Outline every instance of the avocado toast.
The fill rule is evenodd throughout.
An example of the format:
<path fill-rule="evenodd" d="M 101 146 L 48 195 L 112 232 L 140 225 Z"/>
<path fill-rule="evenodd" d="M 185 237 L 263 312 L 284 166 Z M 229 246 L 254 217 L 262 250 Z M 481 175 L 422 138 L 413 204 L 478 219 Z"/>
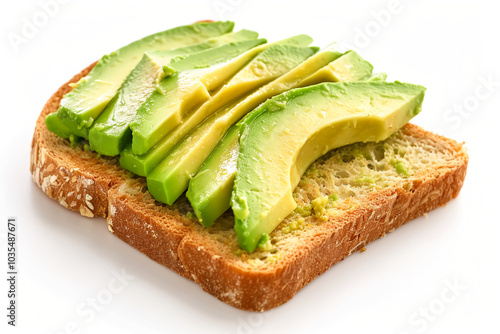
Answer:
<path fill-rule="evenodd" d="M 348 255 L 406 222 L 442 205 L 458 195 L 465 176 L 468 158 L 462 145 L 408 124 L 384 141 L 351 144 L 334 149 L 309 166 L 291 195 L 298 206 L 263 239 L 256 251 L 249 252 L 240 248 L 234 226 L 234 215 L 228 210 L 208 228 L 202 226 L 197 220 L 187 199 L 183 195 L 172 205 L 163 204 L 155 200 L 148 191 L 145 178 L 136 176 L 120 167 L 118 157 L 103 157 L 89 150 L 84 141 L 71 146 L 69 141 L 57 136 L 48 130 L 44 123 L 45 116 L 55 112 L 59 108 L 61 97 L 71 91 L 70 83 L 76 83 L 92 69 L 92 65 L 60 88 L 46 104 L 37 122 L 32 146 L 31 169 L 34 180 L 49 196 L 58 200 L 62 205 L 89 217 L 98 216 L 107 217 L 108 228 L 113 233 L 154 260 L 195 281 L 207 291 L 228 304 L 244 309 L 260 311 L 275 307 L 285 302 L 311 280 Z"/>

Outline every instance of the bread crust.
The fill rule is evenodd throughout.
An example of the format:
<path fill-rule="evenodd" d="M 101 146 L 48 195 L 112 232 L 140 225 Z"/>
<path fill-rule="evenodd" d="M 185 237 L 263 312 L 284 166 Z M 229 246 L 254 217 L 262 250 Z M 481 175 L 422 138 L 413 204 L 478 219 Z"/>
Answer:
<path fill-rule="evenodd" d="M 206 291 L 228 304 L 244 310 L 263 311 L 283 304 L 313 279 L 347 256 L 405 223 L 443 205 L 458 195 L 465 178 L 469 158 L 462 145 L 452 140 L 431 133 L 409 123 L 403 129 L 403 133 L 419 138 L 428 138 L 438 142 L 454 153 L 456 160 L 455 165 L 437 169 L 432 169 L 413 181 L 411 189 L 406 190 L 401 187 L 392 187 L 370 194 L 363 199 L 363 205 L 347 211 L 341 216 L 329 217 L 327 222 L 301 234 L 296 243 L 284 248 L 282 258 L 275 264 L 256 268 L 246 265 L 237 257 L 227 253 L 216 239 L 211 237 L 207 231 L 173 209 L 154 201 L 145 188 L 145 179 L 137 178 L 120 168 L 116 159 L 99 157 L 93 152 L 70 147 L 68 141 L 58 137 L 47 129 L 44 122 L 45 115 L 57 111 L 62 96 L 71 90 L 70 83 L 76 82 L 94 67 L 93 63 L 65 84 L 48 100 L 37 121 L 31 148 L 30 170 L 34 180 L 44 192 L 64 206 L 88 217 L 107 217 L 108 230 L 155 261 L 196 282 Z"/>
<path fill-rule="evenodd" d="M 45 193 L 65 207 L 75 211 L 79 211 L 83 216 L 92 217 L 97 216 L 106 218 L 108 209 L 107 194 L 112 186 L 121 182 L 127 177 L 128 173 L 119 167 L 116 159 L 98 157 L 97 153 L 71 148 L 68 140 L 58 137 L 47 129 L 44 119 L 46 115 L 57 111 L 62 97 L 72 89 L 70 84 L 75 83 L 87 74 L 97 63 L 93 63 L 72 78 L 57 90 L 46 103 L 37 121 L 31 146 L 30 171 L 36 184 L 40 186 Z"/>

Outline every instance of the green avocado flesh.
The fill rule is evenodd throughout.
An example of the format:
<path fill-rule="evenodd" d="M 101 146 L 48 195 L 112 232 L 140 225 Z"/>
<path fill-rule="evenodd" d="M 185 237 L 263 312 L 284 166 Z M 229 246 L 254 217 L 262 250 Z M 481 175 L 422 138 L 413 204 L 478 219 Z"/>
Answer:
<path fill-rule="evenodd" d="M 269 100 L 255 110 L 241 124 L 236 174 L 231 201 L 231 205 L 235 218 L 235 228 L 241 248 L 250 252 L 254 251 L 262 235 L 271 232 L 289 214 L 297 207 L 292 194 L 303 173 L 312 162 L 332 149 L 357 142 L 381 141 L 387 138 L 420 112 L 425 90 L 422 86 L 401 83 L 373 82 L 359 82 L 355 83 L 325 83 L 286 92 Z"/>
<path fill-rule="evenodd" d="M 190 202 L 199 221 L 205 227 L 211 226 L 215 221 L 219 217 L 230 207 L 230 200 L 236 172 L 236 163 L 239 151 L 239 129 L 233 125 L 228 131 L 221 142 L 217 145 L 216 149 L 207 159 L 199 170 L 195 177 L 190 180 L 188 189 L 186 196 Z"/>
<path fill-rule="evenodd" d="M 298 35 L 269 44 L 254 31 L 244 30 L 233 32 L 234 22 L 198 22 L 145 37 L 102 57 L 85 77 L 70 85 L 74 89 L 64 96 L 57 111 L 45 117 L 46 128 L 58 136 L 68 139 L 71 147 L 82 147 L 107 156 L 119 156 L 120 167 L 145 178 L 149 192 L 157 201 L 171 205 L 185 193 L 200 224 L 209 228 L 225 211 L 232 209 L 240 249 L 251 252 L 269 242 L 269 235 L 297 206 L 292 194 L 306 169 L 318 158 L 333 149 L 358 142 L 379 141 L 385 140 L 420 112 L 425 92 L 425 87 L 398 82 L 388 83 L 386 73 L 373 73 L 373 66 L 353 51 L 341 53 L 332 48 L 318 52 L 318 48 L 309 46 L 313 40 L 308 35 Z M 401 162 L 395 160 L 391 163 L 399 175 L 408 176 L 409 172 Z"/>
<path fill-rule="evenodd" d="M 131 141 L 132 133 L 129 127 L 130 123 L 134 118 L 139 107 L 154 90 L 156 84 L 166 76 L 173 74 L 174 69 L 170 66 L 175 60 L 197 52 L 218 47 L 222 45 L 234 42 L 256 39 L 259 33 L 247 30 L 242 30 L 238 32 L 222 35 L 191 46 L 165 51 L 155 51 L 145 53 L 141 60 L 126 78 L 116 94 L 114 103 L 109 103 L 92 125 L 89 132 L 89 140 L 91 149 L 101 154 L 112 156 L 118 155 L 125 145 Z M 169 71 L 165 73 L 164 68 Z"/>
<path fill-rule="evenodd" d="M 47 127 L 50 131 L 63 138 L 68 138 L 74 133 L 68 127 L 64 125 L 60 118 L 58 117 L 57 113 L 51 113 L 45 117 L 45 123 Z"/>
<path fill-rule="evenodd" d="M 385 73 L 378 73 L 374 74 L 362 81 L 372 82 L 373 81 L 386 81 L 387 77 L 387 74 Z"/>
<path fill-rule="evenodd" d="M 294 70 L 258 91 L 245 101 L 229 111 L 221 113 L 218 118 L 206 120 L 212 124 L 210 129 L 205 132 L 209 133 L 223 124 L 231 126 L 246 114 L 268 98 L 293 88 L 315 83 L 343 81 L 358 81 L 370 76 L 373 68 L 371 64 L 364 60 L 352 50 L 344 54 L 330 52 L 331 59 L 318 57 L 318 61 L 312 57 Z M 209 158 L 199 170 L 197 175 L 190 181 L 187 196 L 199 221 L 208 227 L 225 211 L 231 206 L 229 200 L 236 171 L 236 159 L 238 151 L 238 137 L 236 131 L 230 135 L 226 135 L 220 144 L 211 154 Z M 225 152 L 229 148 L 235 151 L 231 153 Z M 224 171 L 217 170 L 223 165 Z M 257 98 L 252 103 L 252 97 Z M 209 148 L 213 151 L 213 145 Z M 325 63 L 325 59 L 330 60 Z"/>
<path fill-rule="evenodd" d="M 322 82 L 337 82 L 360 81 L 369 78 L 372 74 L 373 66 L 353 51 L 348 51 L 336 61 L 329 64 L 301 81 L 298 85 L 298 87 L 303 87 L 316 84 Z"/>
<path fill-rule="evenodd" d="M 169 153 L 147 177 L 148 188 L 155 199 L 171 205 L 187 188 L 189 181 L 219 141 L 231 124 L 227 125 L 223 122 L 219 122 L 220 126 L 216 127 L 209 123 L 204 122 L 196 128 Z M 289 71 L 315 53 L 315 48 L 290 46 L 278 44 L 270 47 L 263 51 L 238 73 L 219 91 L 214 100 L 223 94 L 225 102 L 218 104 L 222 107 L 230 97 L 234 100 L 237 96 L 252 91 Z"/>
<path fill-rule="evenodd" d="M 210 88 L 217 88 L 242 67 L 233 65 L 241 62 L 242 56 L 231 61 L 227 61 L 244 53 L 243 59 L 253 57 L 253 51 L 245 52 L 258 45 L 265 43 L 266 39 L 257 39 L 232 43 L 197 53 L 170 64 L 177 72 L 161 81 L 138 109 L 135 118 L 129 125 L 132 132 L 132 149 L 135 154 L 144 154 L 161 140 L 167 133 L 180 124 L 184 116 L 210 98 Z M 204 78 L 210 78 L 211 82 L 206 84 Z M 220 74 L 215 77 L 214 72 L 218 72 Z M 225 73 L 220 73 L 223 68 Z"/>
<path fill-rule="evenodd" d="M 93 122 L 116 94 L 120 86 L 141 59 L 144 53 L 149 50 L 170 50 L 202 42 L 204 40 L 231 32 L 234 26 L 234 22 L 215 22 L 211 23 L 203 22 L 176 28 L 148 36 L 132 43 L 108 55 L 103 56 L 89 74 L 78 82 L 73 90 L 64 96 L 57 113 L 63 122 L 74 134 L 88 139 L 88 131 Z"/>
<path fill-rule="evenodd" d="M 233 101 L 237 101 L 240 97 L 257 88 L 262 84 L 273 79 L 280 70 L 291 65 L 285 63 L 273 66 L 273 71 L 264 71 L 260 70 L 267 64 L 263 61 L 266 58 L 276 60 L 277 56 L 287 51 L 294 51 L 293 47 L 299 48 L 305 47 L 311 43 L 312 39 L 305 35 L 298 35 L 284 40 L 269 44 L 260 46 L 250 51 L 262 51 L 239 72 L 210 99 L 196 110 L 182 120 L 182 123 L 173 130 L 165 135 L 159 143 L 145 154 L 135 154 L 129 144 L 120 154 L 120 165 L 124 168 L 140 176 L 147 176 L 172 149 L 178 142 L 200 123 L 204 121 L 210 115 Z M 310 53 L 311 49 L 297 49 L 299 58 L 304 53 Z"/>

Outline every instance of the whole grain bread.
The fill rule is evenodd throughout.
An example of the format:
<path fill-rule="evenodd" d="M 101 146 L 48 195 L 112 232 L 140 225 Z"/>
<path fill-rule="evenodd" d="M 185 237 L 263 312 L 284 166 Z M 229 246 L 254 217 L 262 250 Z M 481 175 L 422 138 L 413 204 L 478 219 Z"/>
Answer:
<path fill-rule="evenodd" d="M 373 241 L 409 221 L 447 203 L 458 195 L 465 178 L 468 161 L 468 156 L 462 144 L 426 131 L 409 123 L 385 142 L 349 145 L 330 152 L 310 166 L 293 194 L 299 207 L 277 227 L 267 245 L 250 254 L 238 248 L 232 213 L 226 212 L 211 228 L 203 228 L 195 219 L 188 201 L 183 197 L 170 207 L 154 200 L 147 190 L 145 179 L 136 176 L 120 168 L 116 158 L 102 157 L 80 145 L 76 146 L 50 132 L 44 124 L 44 116 L 57 110 L 62 96 L 71 90 L 69 84 L 78 81 L 92 69 L 93 63 L 60 88 L 45 105 L 37 121 L 32 143 L 30 169 L 34 180 L 45 193 L 65 207 L 89 217 L 106 217 L 109 231 L 157 262 L 198 283 L 204 290 L 230 305 L 246 310 L 264 311 L 285 303 L 299 290 L 334 264 Z"/>

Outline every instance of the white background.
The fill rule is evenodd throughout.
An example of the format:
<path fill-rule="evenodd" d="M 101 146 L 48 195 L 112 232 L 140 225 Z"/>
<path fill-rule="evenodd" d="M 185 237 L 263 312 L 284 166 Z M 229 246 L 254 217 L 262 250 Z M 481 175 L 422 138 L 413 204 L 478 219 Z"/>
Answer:
<path fill-rule="evenodd" d="M 0 332 L 17 333 L 153 333 L 176 332 L 199 333 L 447 333 L 498 332 L 500 289 L 498 237 L 500 230 L 498 215 L 500 110 L 499 25 L 498 8 L 488 6 L 486 1 L 402 1 L 395 11 L 389 1 L 258 1 L 254 0 L 162 1 L 142 1 L 64 0 L 46 21 L 39 1 L 3 1 L 0 10 L 1 40 L 1 149 L 0 302 Z M 101 56 L 148 34 L 200 20 L 220 18 L 237 21 L 236 29 L 253 29 L 272 41 L 302 33 L 310 34 L 319 47 L 337 41 L 355 48 L 380 71 L 389 72 L 389 79 L 425 85 L 428 89 L 423 111 L 413 122 L 466 143 L 470 156 L 468 175 L 460 196 L 446 206 L 412 222 L 368 246 L 366 252 L 353 255 L 313 281 L 286 304 L 263 314 L 240 311 L 219 301 L 192 282 L 155 263 L 108 232 L 103 219 L 89 219 L 65 209 L 42 193 L 32 180 L 28 170 L 30 142 L 36 119 L 46 100 L 73 75 Z M 8 216 L 18 217 L 19 276 L 18 327 L 14 329 L 6 326 L 6 221 Z M 37 18 L 38 29 L 17 46 L 8 39 L 23 35 L 23 26 Z M 125 281 L 118 293 L 107 294 L 115 274 L 124 271 L 134 278 Z M 88 303 L 94 297 L 112 296 L 94 315 Z M 391 15 L 380 15 L 392 8 Z"/>

